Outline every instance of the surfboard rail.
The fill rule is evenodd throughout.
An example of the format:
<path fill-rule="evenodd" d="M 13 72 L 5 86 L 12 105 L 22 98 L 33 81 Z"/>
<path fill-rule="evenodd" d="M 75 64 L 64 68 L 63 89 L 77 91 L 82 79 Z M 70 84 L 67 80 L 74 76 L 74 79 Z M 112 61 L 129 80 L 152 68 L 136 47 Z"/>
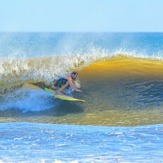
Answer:
<path fill-rule="evenodd" d="M 85 100 L 79 99 L 65 95 L 61 95 L 56 93 L 57 92 L 51 89 L 45 88 L 43 89 L 48 93 L 53 94 L 55 98 L 57 98 L 63 100 L 75 102 L 85 102 Z"/>

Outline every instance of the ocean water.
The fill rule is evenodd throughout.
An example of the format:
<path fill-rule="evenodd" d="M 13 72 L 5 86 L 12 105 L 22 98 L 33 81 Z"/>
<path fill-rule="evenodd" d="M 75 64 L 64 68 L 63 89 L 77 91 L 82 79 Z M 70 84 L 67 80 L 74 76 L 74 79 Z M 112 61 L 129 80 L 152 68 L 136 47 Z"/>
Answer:
<path fill-rule="evenodd" d="M 163 139 L 163 54 L 163 33 L 0 33 L 0 130 L 0 161 L 3 162 L 92 162 L 163 162 L 163 151 L 162 147 Z M 59 100 L 48 94 L 42 89 L 47 85 L 51 85 L 53 81 L 70 73 L 72 71 L 77 71 L 79 74 L 79 78 L 76 84 L 81 85 L 82 92 L 80 93 L 68 89 L 66 93 L 72 96 L 86 100 L 86 103 L 76 103 Z"/>
<path fill-rule="evenodd" d="M 162 162 L 163 150 L 163 125 L 144 126 L 134 127 L 112 127 L 90 126 L 66 125 L 43 124 L 29 123 L 2 123 L 0 127 L 1 139 L 0 138 L 1 157 L 0 155 L 1 162 L 60 162 L 75 162 L 73 163 L 82 162 L 149 162 Z"/>

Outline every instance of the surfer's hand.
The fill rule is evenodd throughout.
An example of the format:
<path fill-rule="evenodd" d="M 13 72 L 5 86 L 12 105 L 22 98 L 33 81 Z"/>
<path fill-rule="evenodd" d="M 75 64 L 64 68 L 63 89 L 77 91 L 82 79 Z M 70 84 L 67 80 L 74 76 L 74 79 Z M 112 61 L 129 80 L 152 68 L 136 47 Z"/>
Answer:
<path fill-rule="evenodd" d="M 79 89 L 76 89 L 77 92 L 83 92 Z"/>

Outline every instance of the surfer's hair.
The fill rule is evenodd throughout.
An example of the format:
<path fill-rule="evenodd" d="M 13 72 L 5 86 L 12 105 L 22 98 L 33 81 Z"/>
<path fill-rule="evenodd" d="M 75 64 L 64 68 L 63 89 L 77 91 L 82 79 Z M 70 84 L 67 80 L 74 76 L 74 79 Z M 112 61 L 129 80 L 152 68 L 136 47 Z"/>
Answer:
<path fill-rule="evenodd" d="M 74 71 L 70 74 L 73 75 L 78 75 L 78 73 Z"/>

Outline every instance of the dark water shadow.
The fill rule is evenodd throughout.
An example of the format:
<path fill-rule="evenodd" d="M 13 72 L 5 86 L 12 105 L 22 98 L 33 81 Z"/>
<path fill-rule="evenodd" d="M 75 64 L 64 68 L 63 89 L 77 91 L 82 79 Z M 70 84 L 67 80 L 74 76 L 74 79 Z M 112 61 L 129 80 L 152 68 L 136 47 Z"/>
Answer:
<path fill-rule="evenodd" d="M 131 97 L 133 99 L 129 101 L 135 108 L 135 106 L 141 108 L 158 107 L 159 107 L 163 105 L 163 80 L 151 80 L 147 79 L 149 80 L 143 80 L 131 81 L 124 84 L 123 85 L 126 91 L 126 97 L 130 98 Z"/>
<path fill-rule="evenodd" d="M 73 102 L 62 101 L 56 108 L 55 106 L 55 112 L 57 116 L 65 115 L 75 113 L 80 113 L 84 112 L 84 107 L 83 109 L 82 104 L 77 104 Z"/>
<path fill-rule="evenodd" d="M 31 111 L 23 112 L 19 109 L 18 108 L 14 108 L 2 111 L 0 111 L 0 117 L 2 118 L 7 117 L 7 118 L 11 117 L 18 118 L 23 117 L 21 118 L 26 117 L 43 116 L 62 116 L 70 114 L 80 113 L 84 112 L 84 107 L 83 109 L 82 104 L 77 104 L 73 102 L 61 101 L 58 105 L 53 108 L 45 110 L 39 111 Z"/>

